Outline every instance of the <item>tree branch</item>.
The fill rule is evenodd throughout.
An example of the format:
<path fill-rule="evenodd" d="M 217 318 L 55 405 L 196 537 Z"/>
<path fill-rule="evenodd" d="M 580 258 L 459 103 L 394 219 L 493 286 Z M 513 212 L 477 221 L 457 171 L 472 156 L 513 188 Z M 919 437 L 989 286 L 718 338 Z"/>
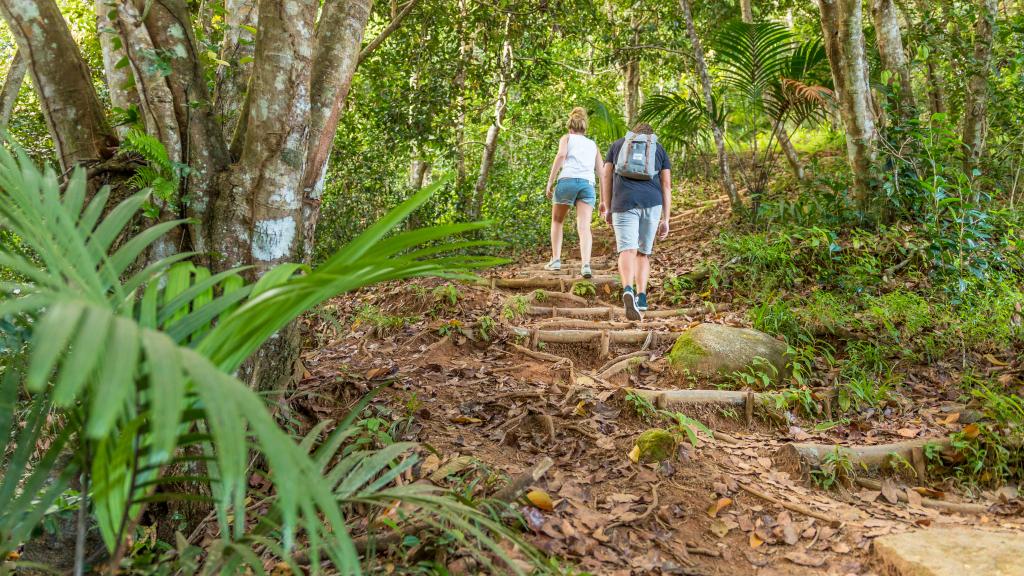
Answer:
<path fill-rule="evenodd" d="M 28 68 L 28 62 L 20 50 L 15 53 L 0 93 L 0 126 L 6 126 L 8 122 Z"/>
<path fill-rule="evenodd" d="M 64 18 L 54 0 L 0 0 L 0 10 L 17 42 L 19 51 L 26 59 L 48 128 L 53 139 L 62 170 L 66 171 L 78 164 L 109 158 L 114 152 L 116 139 L 106 122 L 104 113 L 92 83 L 91 76 Z"/>
<path fill-rule="evenodd" d="M 358 63 L 362 62 L 377 48 L 400 26 L 402 22 L 411 12 L 414 7 L 418 4 L 419 0 L 409 0 L 405 7 L 395 16 L 389 25 L 360 52 L 358 59 Z"/>

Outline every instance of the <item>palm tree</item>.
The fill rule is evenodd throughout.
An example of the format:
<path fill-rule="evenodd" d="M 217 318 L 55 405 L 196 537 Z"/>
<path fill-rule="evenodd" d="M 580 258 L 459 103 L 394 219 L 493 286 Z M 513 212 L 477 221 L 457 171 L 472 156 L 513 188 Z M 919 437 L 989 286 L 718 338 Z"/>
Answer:
<path fill-rule="evenodd" d="M 751 169 L 745 177 L 747 189 L 754 197 L 763 191 L 776 159 L 775 141 L 779 141 L 796 175 L 802 179 L 802 169 L 788 138 L 787 126 L 798 127 L 806 122 L 822 118 L 831 98 L 827 60 L 820 39 L 812 39 L 799 42 L 790 30 L 778 24 L 767 22 L 748 23 L 740 21 L 731 21 L 724 26 L 714 40 L 715 65 L 725 94 L 718 97 L 735 105 L 715 105 L 714 114 L 752 119 L 753 127 L 748 131 L 753 142 L 765 131 L 769 134 L 768 145 L 757 155 L 758 147 L 754 143 L 755 159 Z M 698 107 L 693 99 L 680 94 L 655 95 L 648 99 L 643 116 L 659 123 L 661 132 L 667 135 L 699 134 L 708 119 L 707 107 Z"/>
<path fill-rule="evenodd" d="M 496 258 L 463 254 L 485 243 L 477 241 L 446 241 L 451 235 L 477 230 L 481 223 L 425 228 L 384 237 L 440 187 L 441 182 L 418 192 L 315 269 L 297 263 L 276 266 L 251 285 L 243 281 L 241 268 L 215 274 L 188 261 L 190 254 L 178 254 L 136 269 L 135 264 L 153 242 L 185 221 L 163 222 L 134 234 L 132 226 L 150 194 L 146 189 L 109 208 L 110 189 L 103 188 L 90 198 L 84 169 L 75 169 L 63 190 L 53 170 L 40 171 L 19 149 L 14 156 L 0 147 L 0 231 L 19 237 L 23 251 L 0 245 L 0 267 L 14 280 L 0 281 L 0 318 L 18 318 L 31 334 L 26 354 L 0 357 L 4 371 L 0 393 L 0 447 L 4 449 L 20 405 L 31 406 L 14 452 L 0 451 L 0 558 L 26 539 L 74 477 L 80 478 L 79 526 L 82 530 L 90 511 L 116 564 L 145 506 L 156 499 L 197 497 L 172 492 L 171 485 L 204 484 L 211 497 L 222 541 L 211 573 L 235 572 L 241 564 L 260 565 L 250 545 L 289 559 L 300 531 L 314 572 L 324 556 L 343 574 L 360 574 L 360 560 L 345 518 L 353 503 L 379 508 L 406 501 L 429 526 L 447 527 L 503 560 L 508 557 L 492 535 L 519 540 L 499 522 L 426 486 L 393 486 L 393 480 L 416 462 L 409 443 L 396 443 L 377 451 L 352 448 L 352 417 L 336 425 L 324 422 L 298 444 L 279 426 L 261 398 L 233 375 L 244 360 L 274 333 L 325 299 L 374 283 L 417 276 L 470 277 L 472 271 L 501 262 Z M 252 518 L 249 485 L 253 452 L 265 458 L 275 491 L 261 500 L 268 513 Z M 63 423 L 39 457 L 31 456 L 48 420 Z M 78 549 L 76 569 L 81 573 L 85 550 Z"/>

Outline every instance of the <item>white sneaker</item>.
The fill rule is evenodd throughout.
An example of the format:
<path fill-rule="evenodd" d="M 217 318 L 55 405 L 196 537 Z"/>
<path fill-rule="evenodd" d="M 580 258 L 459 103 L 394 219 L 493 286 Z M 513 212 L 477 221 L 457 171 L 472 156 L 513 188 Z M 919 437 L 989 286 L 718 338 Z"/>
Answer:
<path fill-rule="evenodd" d="M 584 279 L 589 279 L 593 276 L 591 266 L 588 264 L 583 264 L 581 268 L 581 274 Z"/>
<path fill-rule="evenodd" d="M 552 259 L 548 264 L 544 266 L 544 270 L 553 271 L 560 271 L 561 267 L 560 259 Z"/>

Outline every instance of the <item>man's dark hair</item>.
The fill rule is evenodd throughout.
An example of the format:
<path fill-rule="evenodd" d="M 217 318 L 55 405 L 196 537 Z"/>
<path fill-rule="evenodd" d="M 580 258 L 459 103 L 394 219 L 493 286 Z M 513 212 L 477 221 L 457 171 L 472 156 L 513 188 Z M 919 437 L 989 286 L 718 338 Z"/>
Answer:
<path fill-rule="evenodd" d="M 631 131 L 636 134 L 649 135 L 654 133 L 653 129 L 648 123 L 642 122 L 637 122 L 633 127 Z"/>

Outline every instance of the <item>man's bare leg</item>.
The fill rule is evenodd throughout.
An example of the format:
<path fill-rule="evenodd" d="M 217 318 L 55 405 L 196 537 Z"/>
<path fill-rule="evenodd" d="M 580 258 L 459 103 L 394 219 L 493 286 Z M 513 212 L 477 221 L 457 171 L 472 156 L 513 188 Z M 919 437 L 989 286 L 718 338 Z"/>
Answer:
<path fill-rule="evenodd" d="M 618 258 L 618 268 L 623 288 L 630 287 L 634 285 L 636 277 L 637 255 L 637 250 L 626 250 L 619 253 Z"/>
<path fill-rule="evenodd" d="M 650 272 L 650 256 L 637 252 L 635 261 L 636 263 L 635 272 L 637 293 L 646 293 Z"/>

